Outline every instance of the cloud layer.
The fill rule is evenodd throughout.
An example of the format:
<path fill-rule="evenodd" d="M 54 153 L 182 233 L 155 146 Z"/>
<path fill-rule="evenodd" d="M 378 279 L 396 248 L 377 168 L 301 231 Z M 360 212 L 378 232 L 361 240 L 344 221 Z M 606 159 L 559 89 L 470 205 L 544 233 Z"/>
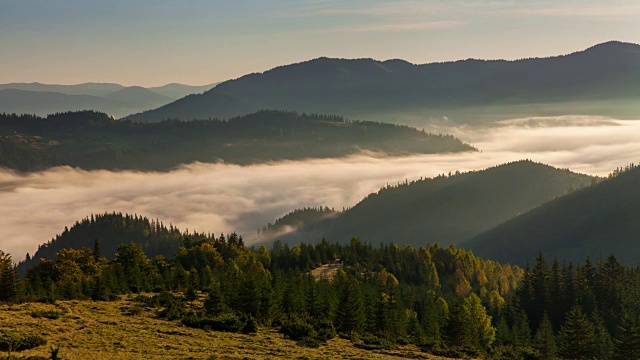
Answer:
<path fill-rule="evenodd" d="M 246 166 L 223 164 L 190 164 L 166 173 L 87 171 L 63 167 L 30 174 L 22 174 L 0 169 L 0 249 L 10 253 L 17 259 L 22 259 L 27 252 L 33 254 L 38 246 L 78 220 L 91 214 L 114 211 L 140 214 L 185 228 L 218 233 L 236 231 L 251 239 L 258 228 L 295 208 L 324 205 L 338 209 L 354 205 L 365 196 L 385 185 L 458 170 L 463 171 L 481 169 L 503 163 L 526 158 L 575 171 L 604 176 L 618 166 L 640 161 L 640 121 L 619 121 L 599 118 L 561 117 L 552 118 L 518 119 L 499 123 L 494 127 L 479 129 L 464 127 L 432 129 L 453 134 L 481 149 L 479 153 L 410 156 L 398 158 L 374 157 L 362 154 L 342 159 L 325 159 L 306 161 L 292 161 Z"/>

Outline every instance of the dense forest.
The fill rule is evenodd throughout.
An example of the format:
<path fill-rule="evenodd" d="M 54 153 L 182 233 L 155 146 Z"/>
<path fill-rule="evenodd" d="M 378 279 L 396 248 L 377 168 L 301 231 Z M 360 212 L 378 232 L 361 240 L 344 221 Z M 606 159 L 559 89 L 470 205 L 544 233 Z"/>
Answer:
<path fill-rule="evenodd" d="M 149 124 L 115 120 L 105 114 L 91 111 L 52 114 L 45 118 L 29 115 L 0 115 L 0 146 L 5 149 L 0 156 L 0 166 L 26 171 L 38 170 L 57 165 L 66 165 L 88 169 L 114 169 L 167 170 L 182 164 L 194 162 L 226 162 L 244 164 L 277 160 L 340 157 L 364 151 L 370 151 L 390 155 L 397 155 L 473 151 L 477 150 L 452 136 L 426 133 L 410 127 L 364 121 L 350 121 L 338 116 L 306 114 L 278 111 L 261 111 L 253 114 L 226 120 L 215 119 L 186 121 L 172 120 Z"/>
<path fill-rule="evenodd" d="M 472 249 L 476 254 L 484 257 L 522 265 L 534 259 L 537 251 L 542 251 L 549 256 L 575 261 L 579 261 L 587 256 L 595 257 L 604 256 L 612 252 L 618 255 L 623 263 L 633 265 L 638 263 L 637 255 L 640 251 L 640 193 L 637 188 L 640 183 L 640 168 L 633 164 L 614 170 L 607 180 L 556 199 L 537 208 L 521 215 L 462 244 L 466 248 Z"/>
<path fill-rule="evenodd" d="M 290 243 L 307 242 L 317 242 L 324 238 L 333 241 L 346 241 L 355 235 L 375 244 L 400 240 L 417 247 L 426 242 L 445 244 L 453 242 L 457 244 L 530 210 L 552 199 L 597 182 L 597 178 L 525 160 L 510 163 L 478 171 L 444 174 L 437 177 L 406 182 L 396 185 L 389 185 L 370 195 L 351 208 L 324 220 L 313 218 L 302 226 L 293 226 L 297 231 L 275 237 Z M 263 233 L 261 237 L 264 241 L 269 233 Z M 484 253 L 486 258 L 491 258 L 491 253 Z M 500 258 L 504 263 L 511 259 Z M 535 256 L 536 249 L 531 256 Z"/>

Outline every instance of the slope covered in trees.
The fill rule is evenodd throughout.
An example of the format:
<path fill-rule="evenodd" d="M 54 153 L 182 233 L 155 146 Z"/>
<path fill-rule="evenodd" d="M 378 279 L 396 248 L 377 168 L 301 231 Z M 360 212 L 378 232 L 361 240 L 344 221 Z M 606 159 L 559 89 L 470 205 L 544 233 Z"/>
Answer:
<path fill-rule="evenodd" d="M 0 301 L 22 301 L 68 299 L 106 300 L 125 293 L 164 292 L 154 297 L 139 296 L 138 301 L 145 307 L 157 307 L 158 317 L 181 321 L 184 326 L 220 331 L 257 332 L 259 326 L 272 326 L 304 346 L 317 346 L 338 334 L 365 348 L 391 348 L 398 344 L 415 343 L 427 351 L 453 355 L 486 353 L 495 339 L 495 330 L 489 312 L 496 313 L 505 303 L 522 277 L 522 269 L 483 260 L 453 245 L 446 248 L 428 244 L 418 249 L 390 244 L 374 247 L 354 239 L 347 245 L 324 242 L 314 245 L 301 244 L 291 247 L 276 241 L 271 248 L 246 248 L 238 235 L 218 236 L 192 234 L 182 238 L 182 243 L 171 258 L 159 257 L 149 259 L 142 247 L 129 239 L 137 239 L 133 231 L 120 237 L 126 240 L 118 245 L 111 260 L 102 256 L 105 245 L 115 245 L 105 240 L 80 249 L 60 248 L 55 254 L 55 260 L 43 260 L 27 271 L 23 281 L 17 281 L 13 268 L 0 265 L 0 288 L 10 283 L 14 291 Z M 129 216 L 114 215 L 101 218 L 102 231 L 122 232 L 121 221 L 144 223 Z M 343 266 L 332 279 L 314 279 L 309 270 L 339 260 Z M 85 221 L 86 225 L 75 225 L 79 229 L 91 225 L 92 221 Z M 1 265 L 12 261 L 5 255 Z M 197 294 L 201 291 L 207 295 L 203 298 Z"/>
<path fill-rule="evenodd" d="M 183 122 L 177 120 L 146 124 L 115 120 L 105 114 L 94 112 L 61 113 L 42 118 L 33 116 L 0 115 L 0 134 L 3 147 L 11 147 L 13 143 L 25 143 L 30 146 L 14 145 L 15 149 L 0 155 L 0 165 L 23 170 L 37 170 L 48 166 L 67 165 L 89 169 L 117 169 L 166 170 L 185 163 L 222 161 L 243 164 L 277 160 L 340 157 L 366 150 L 391 155 L 397 155 L 471 151 L 477 150 L 452 136 L 431 134 L 410 127 L 363 121 L 349 121 L 339 116 L 298 114 L 292 112 L 263 111 L 225 121 L 209 120 Z"/>
<path fill-rule="evenodd" d="M 562 259 L 578 261 L 586 256 L 599 257 L 614 252 L 624 264 L 637 264 L 640 251 L 640 192 L 638 188 L 640 181 L 640 167 L 628 166 L 625 171 L 616 171 L 609 179 L 598 184 L 557 199 L 502 224 L 464 243 L 464 246 L 485 257 L 517 264 L 522 264 L 533 259 L 538 251 Z"/>
<path fill-rule="evenodd" d="M 386 187 L 372 194 L 353 207 L 329 219 L 304 226 L 300 230 L 278 237 L 285 241 L 296 242 L 302 241 L 315 242 L 323 238 L 333 241 L 346 241 L 353 236 L 359 236 L 364 242 L 383 243 L 400 239 L 415 246 L 427 242 L 445 244 L 461 242 L 554 198 L 575 189 L 589 185 L 594 181 L 592 177 L 528 161 L 519 161 L 480 171 L 453 174 Z"/>
<path fill-rule="evenodd" d="M 93 248 L 98 243 L 100 255 L 112 260 L 115 256 L 117 247 L 122 244 L 132 242 L 140 246 L 149 257 L 161 256 L 172 257 L 182 243 L 184 233 L 170 225 L 166 226 L 161 222 L 136 215 L 116 213 L 106 213 L 91 216 L 76 222 L 71 228 L 65 227 L 64 231 L 48 242 L 40 245 L 34 254 L 18 264 L 18 269 L 21 274 L 25 273 L 27 269 L 34 266 L 42 259 L 55 260 L 55 254 L 65 249 L 80 249 L 84 247 Z M 201 237 L 205 235 L 196 233 L 191 236 Z"/>
<path fill-rule="evenodd" d="M 395 113 L 394 122 L 404 118 L 399 114 L 413 114 L 424 121 L 425 117 L 447 116 L 451 119 L 471 123 L 505 116 L 583 114 L 630 116 L 640 114 L 640 109 L 635 101 L 640 83 L 640 45 L 616 42 L 607 42 L 570 55 L 512 61 L 496 60 L 489 61 L 472 59 L 451 62 L 415 65 L 402 60 L 342 59 L 320 58 L 300 63 L 278 67 L 263 73 L 250 74 L 237 79 L 224 82 L 202 95 L 192 95 L 157 109 L 133 115 L 128 118 L 146 121 L 159 121 L 169 118 L 184 119 L 237 116 L 266 108 L 325 113 L 338 113 L 353 117 L 373 118 Z"/>

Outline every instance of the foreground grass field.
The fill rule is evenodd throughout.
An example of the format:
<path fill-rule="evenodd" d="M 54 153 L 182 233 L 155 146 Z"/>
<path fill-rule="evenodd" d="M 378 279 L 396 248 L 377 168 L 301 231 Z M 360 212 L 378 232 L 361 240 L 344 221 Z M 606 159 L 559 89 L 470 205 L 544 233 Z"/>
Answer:
<path fill-rule="evenodd" d="M 349 340 L 336 338 L 317 349 L 301 347 L 273 329 L 263 328 L 255 335 L 249 335 L 199 330 L 182 326 L 179 322 L 158 319 L 153 309 L 136 308 L 134 300 L 123 296 L 119 301 L 107 302 L 79 301 L 59 301 L 55 305 L 32 303 L 0 307 L 0 329 L 17 333 L 42 335 L 48 340 L 47 345 L 13 354 L 21 357 L 38 356 L 49 357 L 49 347 L 60 345 L 60 357 L 65 360 L 84 359 L 234 359 L 398 359 L 404 358 L 441 359 L 421 352 L 416 346 L 402 346 L 392 350 L 366 350 L 353 346 Z M 7 354 L 0 353 L 1 358 Z"/>

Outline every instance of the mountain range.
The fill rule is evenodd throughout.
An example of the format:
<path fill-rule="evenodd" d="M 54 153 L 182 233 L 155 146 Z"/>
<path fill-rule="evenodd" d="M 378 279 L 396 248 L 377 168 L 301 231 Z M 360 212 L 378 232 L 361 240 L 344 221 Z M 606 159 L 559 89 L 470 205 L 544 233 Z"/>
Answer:
<path fill-rule="evenodd" d="M 215 84 L 200 86 L 192 86 L 180 84 L 170 84 L 159 87 L 146 88 L 138 86 L 126 87 L 118 84 L 106 83 L 89 83 L 73 85 L 65 85 L 30 83 L 11 83 L 7 84 L 0 84 L 0 113 L 33 114 L 43 116 L 50 114 L 69 111 L 90 110 L 105 112 L 112 116 L 121 117 L 131 113 L 157 107 L 171 102 L 190 94 L 200 93 L 212 88 Z"/>
<path fill-rule="evenodd" d="M 364 118 L 376 120 L 381 117 L 404 123 L 419 122 L 423 124 L 430 118 L 447 118 L 457 122 L 473 123 L 515 116 L 540 115 L 593 114 L 623 117 L 640 114 L 640 45 L 611 41 L 568 55 L 511 61 L 501 60 L 466 60 L 418 65 L 402 60 L 391 60 L 319 58 L 305 62 L 278 67 L 262 73 L 255 73 L 221 83 L 214 88 L 199 95 L 191 95 L 155 109 L 129 116 L 131 120 L 158 121 L 169 118 L 189 119 L 224 118 L 240 115 L 263 109 L 280 109 L 304 112 L 341 114 L 353 118 Z"/>

